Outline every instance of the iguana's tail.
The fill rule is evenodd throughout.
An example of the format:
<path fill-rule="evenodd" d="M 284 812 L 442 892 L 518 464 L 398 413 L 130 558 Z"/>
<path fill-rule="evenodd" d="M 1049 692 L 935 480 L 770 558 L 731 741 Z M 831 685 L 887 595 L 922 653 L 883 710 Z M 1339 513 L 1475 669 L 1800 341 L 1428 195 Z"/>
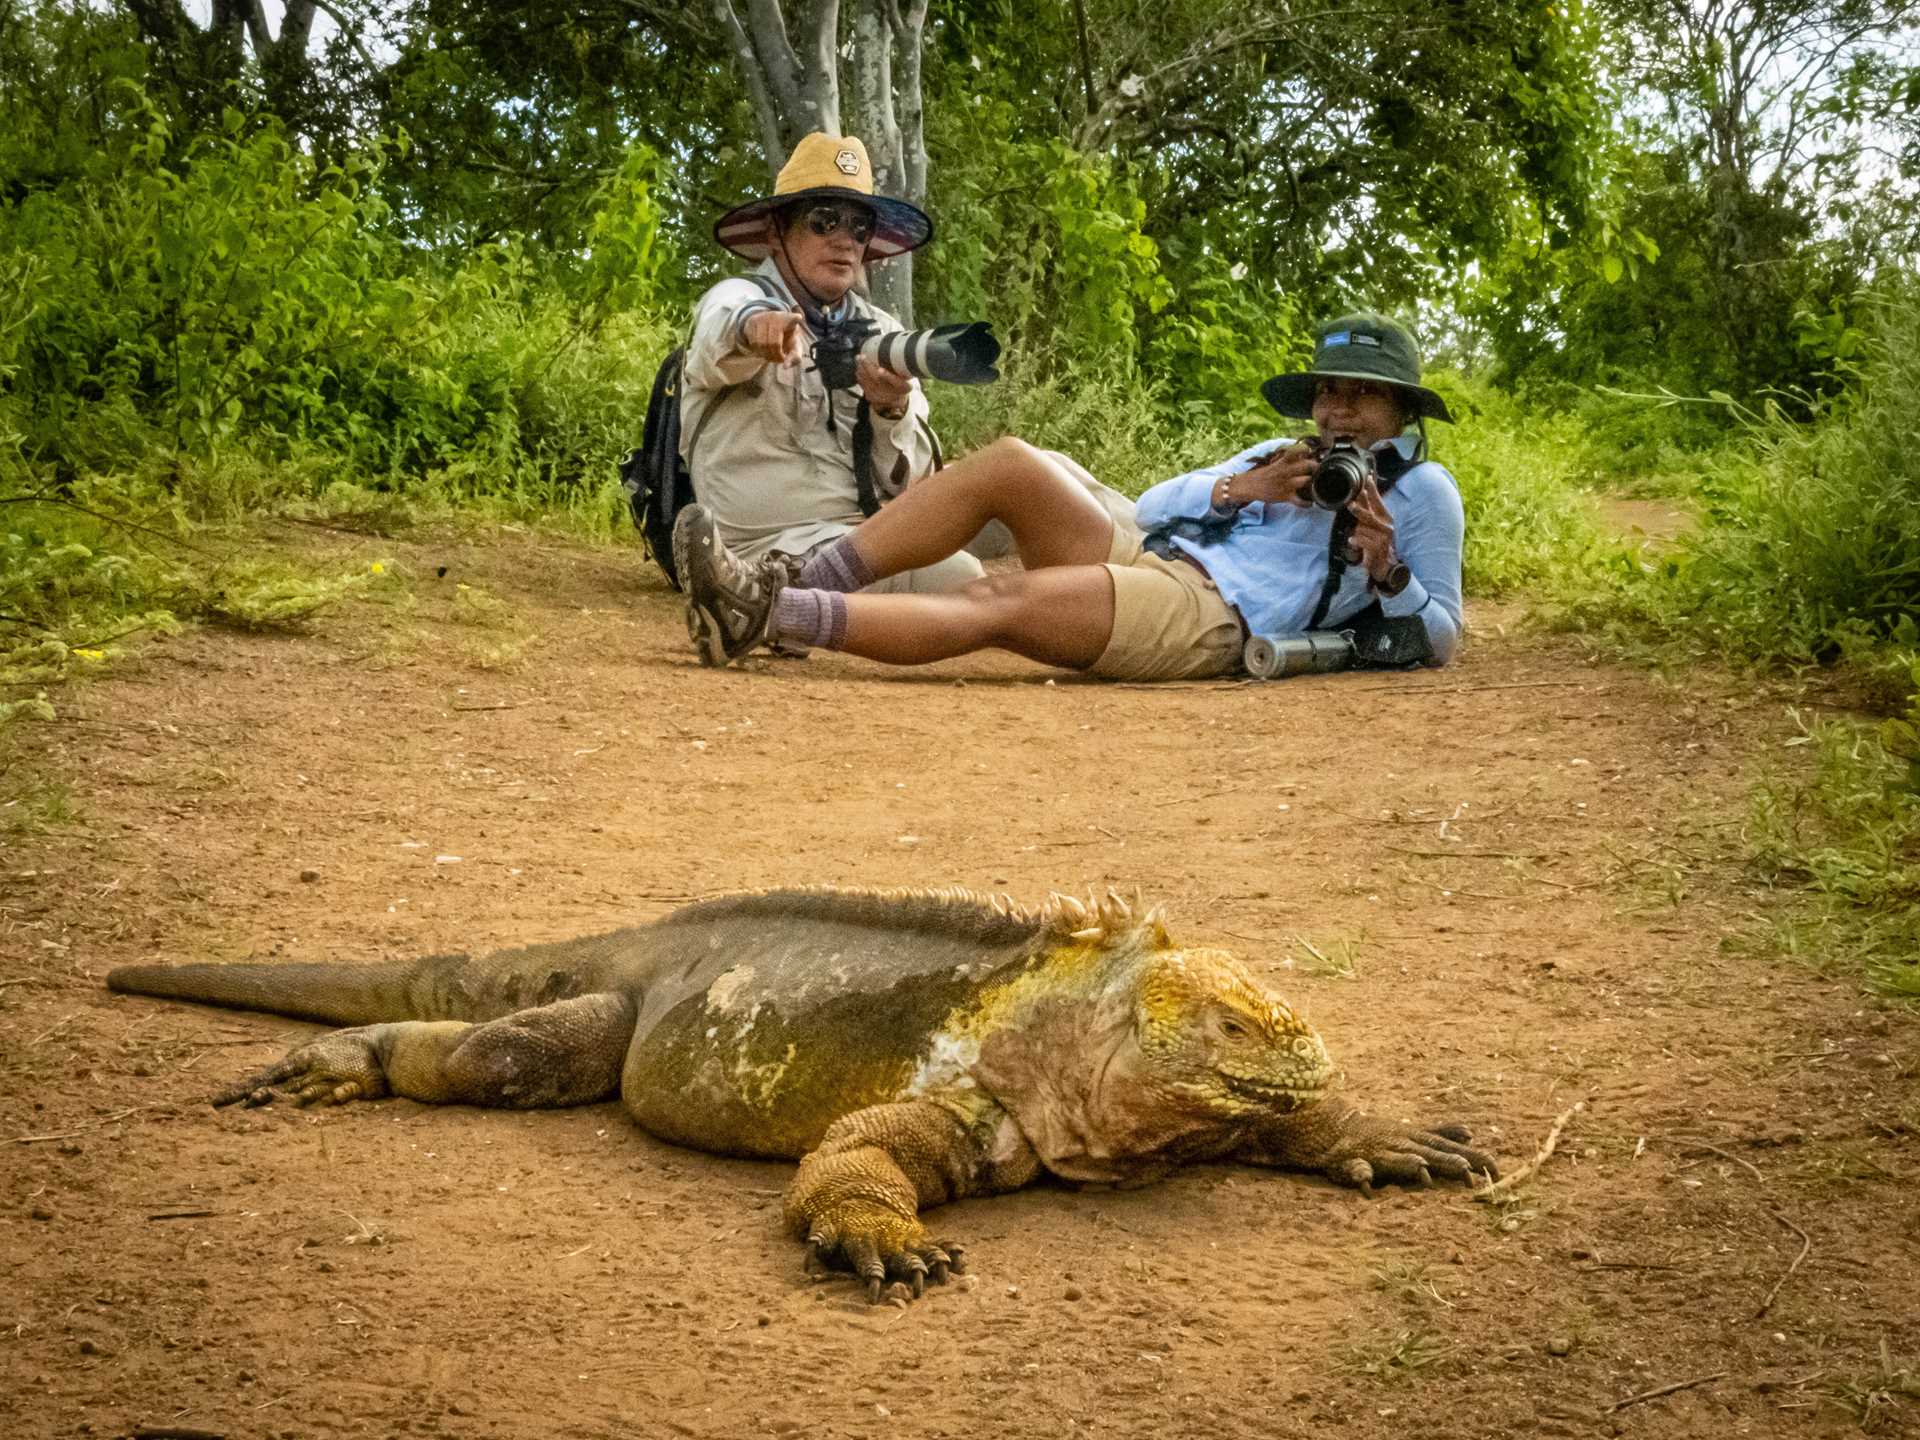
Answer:
<path fill-rule="evenodd" d="M 605 988 L 608 968 L 599 957 L 552 953 L 568 947 L 536 946 L 477 958 L 459 954 L 365 964 L 297 963 L 249 963 L 122 966 L 109 972 L 105 980 L 110 990 L 277 1014 L 316 1021 L 352 1025 L 408 1020 L 487 1020 Z"/>

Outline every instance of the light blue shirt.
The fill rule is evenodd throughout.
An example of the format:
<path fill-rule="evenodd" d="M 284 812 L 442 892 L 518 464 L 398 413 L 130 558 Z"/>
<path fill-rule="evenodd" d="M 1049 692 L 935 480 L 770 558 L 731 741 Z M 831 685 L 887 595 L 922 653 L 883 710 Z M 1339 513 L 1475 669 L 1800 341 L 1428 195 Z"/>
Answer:
<path fill-rule="evenodd" d="M 1296 442 L 1284 439 L 1261 442 L 1224 462 L 1158 483 L 1139 498 L 1135 513 L 1142 530 L 1169 532 L 1175 545 L 1196 557 L 1253 634 L 1276 635 L 1305 631 L 1316 608 L 1326 580 L 1333 512 L 1281 503 L 1252 502 L 1230 516 L 1212 508 L 1212 493 L 1221 478 L 1246 472 L 1277 449 Z M 1427 630 L 1436 666 L 1452 659 L 1461 637 L 1464 513 L 1456 483 L 1443 465 L 1426 460 L 1406 470 L 1382 499 L 1394 525 L 1394 547 L 1413 578 L 1396 597 L 1375 597 L 1363 565 L 1348 566 L 1319 629 L 1336 630 L 1378 598 L 1386 617 L 1418 615 Z M 1414 452 L 1416 437 L 1402 436 L 1390 442 L 1408 459 Z"/>

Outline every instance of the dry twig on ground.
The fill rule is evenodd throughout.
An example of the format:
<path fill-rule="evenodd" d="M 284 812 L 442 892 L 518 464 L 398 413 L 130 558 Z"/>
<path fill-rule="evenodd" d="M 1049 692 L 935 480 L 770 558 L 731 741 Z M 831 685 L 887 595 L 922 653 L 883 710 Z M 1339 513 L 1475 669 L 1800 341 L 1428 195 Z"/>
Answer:
<path fill-rule="evenodd" d="M 1473 1192 L 1473 1199 L 1488 1204 L 1505 1198 L 1520 1184 L 1531 1177 L 1555 1151 L 1562 1131 L 1572 1116 L 1585 1109 L 1586 1100 L 1580 1100 L 1563 1112 L 1554 1121 L 1543 1143 L 1533 1159 L 1501 1179 Z"/>
<path fill-rule="evenodd" d="M 1631 1396 L 1608 1407 L 1605 1413 L 1614 1413 L 1630 1406 L 1718 1380 L 1730 1372 L 1722 1371 L 1678 1382 Z"/>
<path fill-rule="evenodd" d="M 1802 1240 L 1802 1248 L 1786 1271 L 1774 1285 L 1753 1317 L 1757 1320 L 1765 1317 L 1779 1292 L 1808 1256 L 1812 1248 L 1810 1237 L 1793 1222 L 1780 1213 L 1771 1212 L 1777 1221 L 1793 1231 Z"/>

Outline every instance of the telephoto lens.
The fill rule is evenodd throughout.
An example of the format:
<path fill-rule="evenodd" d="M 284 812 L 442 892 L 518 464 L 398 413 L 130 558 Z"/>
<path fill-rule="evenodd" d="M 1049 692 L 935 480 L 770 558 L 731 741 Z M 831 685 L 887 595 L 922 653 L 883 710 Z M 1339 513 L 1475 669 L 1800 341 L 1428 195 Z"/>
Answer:
<path fill-rule="evenodd" d="M 1262 680 L 1279 679 L 1298 674 L 1328 672 L 1346 668 L 1353 663 L 1356 652 L 1351 632 L 1305 632 L 1277 635 L 1251 635 L 1243 647 L 1243 666 L 1251 677 Z"/>
<path fill-rule="evenodd" d="M 876 335 L 874 321 L 859 319 L 825 325 L 813 348 L 813 358 L 824 383 L 831 389 L 852 389 L 857 383 L 857 360 L 863 357 L 892 371 L 921 378 L 966 384 L 984 384 L 1000 378 L 996 365 L 1002 349 L 986 321 L 947 325 L 916 331 L 894 331 Z"/>
<path fill-rule="evenodd" d="M 964 384 L 988 383 L 1000 378 L 996 365 L 1002 349 L 986 321 L 941 326 L 924 330 L 891 332 L 864 340 L 859 352 L 887 369 L 920 377 Z"/>

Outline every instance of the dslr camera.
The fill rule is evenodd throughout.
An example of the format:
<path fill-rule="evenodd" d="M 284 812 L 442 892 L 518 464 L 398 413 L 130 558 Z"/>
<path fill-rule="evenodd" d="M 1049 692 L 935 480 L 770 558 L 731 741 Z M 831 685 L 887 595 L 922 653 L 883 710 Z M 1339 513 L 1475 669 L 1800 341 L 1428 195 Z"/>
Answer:
<path fill-rule="evenodd" d="M 962 384 L 982 384 L 999 379 L 996 363 L 1002 348 L 986 322 L 952 324 L 921 330 L 878 333 L 876 323 L 865 317 L 823 324 L 811 352 L 815 365 L 829 389 L 852 389 L 856 383 L 856 362 L 863 356 L 886 368 L 923 379 L 931 378 Z"/>
<path fill-rule="evenodd" d="M 1367 478 L 1377 474 L 1373 453 L 1342 437 L 1330 443 L 1312 441 L 1319 462 L 1306 483 L 1305 492 L 1317 508 L 1336 512 L 1345 509 L 1358 493 Z"/>

